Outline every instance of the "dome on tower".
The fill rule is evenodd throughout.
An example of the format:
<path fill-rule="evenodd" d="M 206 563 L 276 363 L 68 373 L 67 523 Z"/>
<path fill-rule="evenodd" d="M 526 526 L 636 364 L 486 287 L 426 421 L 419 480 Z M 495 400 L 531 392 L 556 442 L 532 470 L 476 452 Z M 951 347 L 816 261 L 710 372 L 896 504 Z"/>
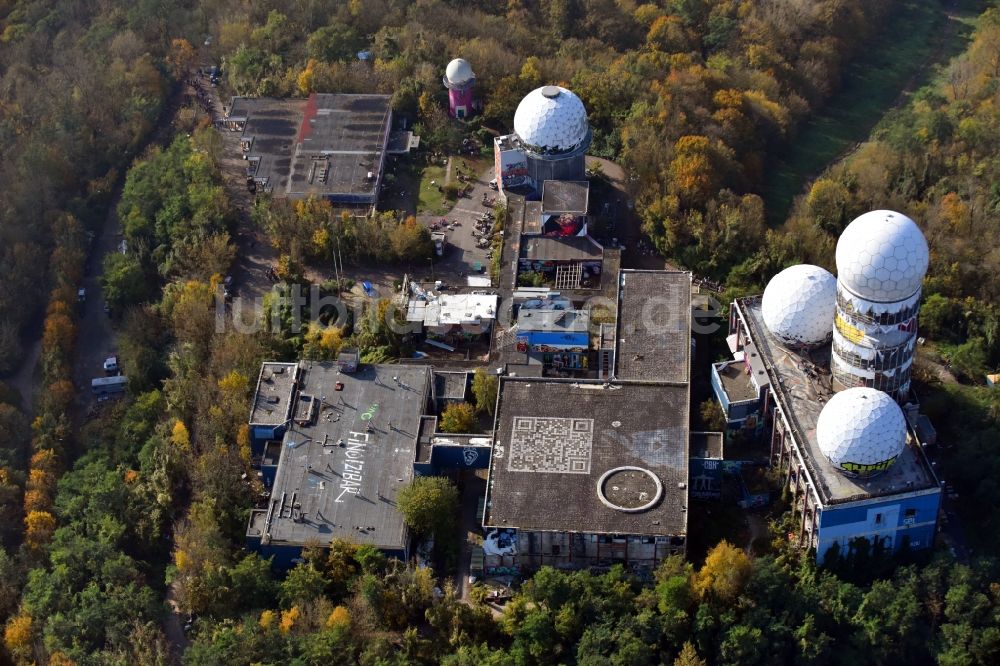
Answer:
<path fill-rule="evenodd" d="M 924 236 L 915 222 L 901 213 L 885 210 L 876 210 L 861 215 L 848 225 L 838 241 L 836 251 L 838 278 L 849 291 L 867 300 L 882 302 L 900 301 L 913 295 L 919 289 L 929 263 L 929 250 Z"/>
<path fill-rule="evenodd" d="M 454 85 L 463 85 L 473 80 L 475 76 L 471 66 L 469 62 L 462 58 L 458 58 L 451 61 L 447 66 L 445 76 L 447 83 Z"/>
<path fill-rule="evenodd" d="M 903 450 L 906 442 L 906 426 L 904 414 L 897 403 L 886 393 L 869 387 L 854 387 L 835 394 L 824 407 L 817 421 L 816 438 L 821 451 L 839 470 L 848 474 L 863 477 L 872 476 L 888 469 Z"/>
<path fill-rule="evenodd" d="M 532 91 L 523 98 L 516 110 L 514 117 L 514 130 L 528 149 L 540 153 L 561 153 L 571 151 L 585 142 L 589 133 L 589 128 L 586 111 L 582 102 L 573 92 L 559 86 L 545 86 Z"/>
<path fill-rule="evenodd" d="M 829 272 L 821 267 L 803 264 L 790 267 L 780 272 L 770 280 L 763 294 L 761 307 L 763 320 L 768 329 L 783 342 L 790 345 L 811 347 L 822 344 L 830 338 L 836 309 L 836 278 Z"/>

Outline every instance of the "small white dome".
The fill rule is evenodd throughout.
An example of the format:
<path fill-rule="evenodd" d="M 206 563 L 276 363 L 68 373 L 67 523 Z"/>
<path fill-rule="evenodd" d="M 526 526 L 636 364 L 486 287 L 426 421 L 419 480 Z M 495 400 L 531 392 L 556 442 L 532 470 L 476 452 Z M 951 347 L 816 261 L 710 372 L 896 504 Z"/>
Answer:
<path fill-rule="evenodd" d="M 888 394 L 869 387 L 855 387 L 843 391 L 833 396 L 823 409 L 817 421 L 816 438 L 821 451 L 838 469 L 848 474 L 863 477 L 873 476 L 886 470 L 903 451 L 906 441 L 906 423 L 902 410 Z"/>
<path fill-rule="evenodd" d="M 829 272 L 821 267 L 804 264 L 790 267 L 775 275 L 769 282 L 763 294 L 761 307 L 763 320 L 768 329 L 783 342 L 790 345 L 811 347 L 822 344 L 831 337 L 836 306 L 836 278 Z"/>
<path fill-rule="evenodd" d="M 929 264 L 929 250 L 924 236 L 915 222 L 901 213 L 885 210 L 876 210 L 861 215 L 848 225 L 838 241 L 836 252 L 838 278 L 847 289 L 865 299 L 881 302 L 891 302 L 906 299 L 918 291 Z"/>
<path fill-rule="evenodd" d="M 475 76 L 473 71 L 469 62 L 462 58 L 458 58 L 453 60 L 447 65 L 445 77 L 448 83 L 455 85 L 462 85 L 472 80 Z"/>
<path fill-rule="evenodd" d="M 581 145 L 587 137 L 589 129 L 586 110 L 581 100 L 572 92 L 559 86 L 544 86 L 529 93 L 520 103 L 514 115 L 514 130 L 526 147 L 535 152 L 543 153 L 571 151 Z"/>

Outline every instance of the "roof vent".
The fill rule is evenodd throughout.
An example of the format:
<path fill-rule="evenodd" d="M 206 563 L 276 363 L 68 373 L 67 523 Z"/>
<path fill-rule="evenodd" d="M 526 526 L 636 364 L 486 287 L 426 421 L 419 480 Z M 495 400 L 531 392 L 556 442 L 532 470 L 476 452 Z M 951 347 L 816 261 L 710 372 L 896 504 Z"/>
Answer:
<path fill-rule="evenodd" d="M 551 99 L 558 97 L 561 93 L 560 89 L 556 86 L 550 85 L 542 88 L 541 93 L 544 97 Z"/>

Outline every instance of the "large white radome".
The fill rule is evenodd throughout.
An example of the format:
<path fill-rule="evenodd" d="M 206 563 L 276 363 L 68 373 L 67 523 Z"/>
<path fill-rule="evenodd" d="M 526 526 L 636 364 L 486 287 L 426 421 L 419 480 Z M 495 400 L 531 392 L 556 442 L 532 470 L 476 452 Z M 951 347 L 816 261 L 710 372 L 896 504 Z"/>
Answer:
<path fill-rule="evenodd" d="M 445 75 L 448 82 L 453 85 L 462 85 L 474 79 L 474 73 L 469 62 L 462 58 L 458 58 L 451 61 L 447 66 Z"/>
<path fill-rule="evenodd" d="M 569 151 L 579 146 L 586 139 L 588 132 L 587 114 L 583 103 L 573 92 L 558 86 L 547 86 L 534 90 L 524 97 L 517 108 L 514 117 L 514 131 L 529 148 L 542 153 L 554 151 L 559 152 Z"/>
<path fill-rule="evenodd" d="M 858 296 L 872 301 L 887 302 L 903 300 L 913 295 L 919 289 L 928 266 L 929 254 L 927 242 L 916 223 L 905 215 L 887 210 L 876 210 L 861 215 L 848 226 L 840 237 L 836 250 L 836 260 L 839 279 L 846 288 Z"/>
<path fill-rule="evenodd" d="M 836 309 L 836 278 L 829 272 L 821 267 L 803 264 L 790 267 L 777 274 L 769 282 L 762 296 L 762 316 L 765 324 L 772 334 L 786 344 L 809 347 L 820 345 L 830 338 Z"/>
<path fill-rule="evenodd" d="M 887 393 L 868 387 L 854 387 L 834 395 L 823 409 L 817 421 L 816 438 L 822 453 L 839 469 L 849 474 L 865 477 L 887 470 L 904 449 L 906 440 L 906 429 L 905 418 L 899 406 Z"/>

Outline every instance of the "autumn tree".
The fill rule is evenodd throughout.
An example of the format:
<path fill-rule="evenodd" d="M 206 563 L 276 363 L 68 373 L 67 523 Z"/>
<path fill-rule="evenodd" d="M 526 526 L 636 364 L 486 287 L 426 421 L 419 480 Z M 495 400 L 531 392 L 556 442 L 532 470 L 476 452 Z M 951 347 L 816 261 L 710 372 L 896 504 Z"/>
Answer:
<path fill-rule="evenodd" d="M 472 391 L 476 405 L 476 410 L 480 412 L 484 412 L 492 416 L 494 412 L 498 393 L 499 379 L 497 376 L 490 373 L 484 368 L 480 367 L 474 372 L 472 383 Z"/>
<path fill-rule="evenodd" d="M 443 411 L 438 426 L 441 432 L 454 433 L 474 433 L 478 431 L 478 427 L 475 415 L 475 411 L 470 404 L 463 402 L 448 404 Z"/>
<path fill-rule="evenodd" d="M 699 656 L 694 646 L 690 641 L 686 641 L 682 649 L 673 662 L 673 666 L 706 666 L 706 661 Z"/>
<path fill-rule="evenodd" d="M 181 38 L 176 38 L 171 40 L 170 49 L 166 59 L 170 69 L 172 77 L 177 81 L 184 79 L 189 73 L 194 63 L 197 56 L 195 50 L 188 40 Z"/>
<path fill-rule="evenodd" d="M 10 618 L 4 629 L 4 644 L 6 649 L 14 658 L 24 662 L 28 662 L 33 651 L 33 624 L 31 616 L 23 613 Z"/>
<path fill-rule="evenodd" d="M 454 524 L 459 504 L 459 499 L 457 490 L 450 480 L 444 477 L 431 477 L 417 476 L 409 484 L 400 490 L 397 496 L 397 504 L 407 525 L 418 535 L 433 535 L 443 538 L 447 537 Z"/>
<path fill-rule="evenodd" d="M 715 600 L 721 603 L 730 603 L 741 593 L 752 572 L 752 562 L 745 552 L 726 541 L 722 541 L 710 550 L 703 565 L 694 578 L 694 591 L 700 599 Z"/>
<path fill-rule="evenodd" d="M 30 549 L 37 551 L 44 547 L 51 539 L 56 527 L 56 521 L 54 516 L 49 512 L 42 510 L 34 510 L 28 512 L 25 517 L 25 541 Z"/>

